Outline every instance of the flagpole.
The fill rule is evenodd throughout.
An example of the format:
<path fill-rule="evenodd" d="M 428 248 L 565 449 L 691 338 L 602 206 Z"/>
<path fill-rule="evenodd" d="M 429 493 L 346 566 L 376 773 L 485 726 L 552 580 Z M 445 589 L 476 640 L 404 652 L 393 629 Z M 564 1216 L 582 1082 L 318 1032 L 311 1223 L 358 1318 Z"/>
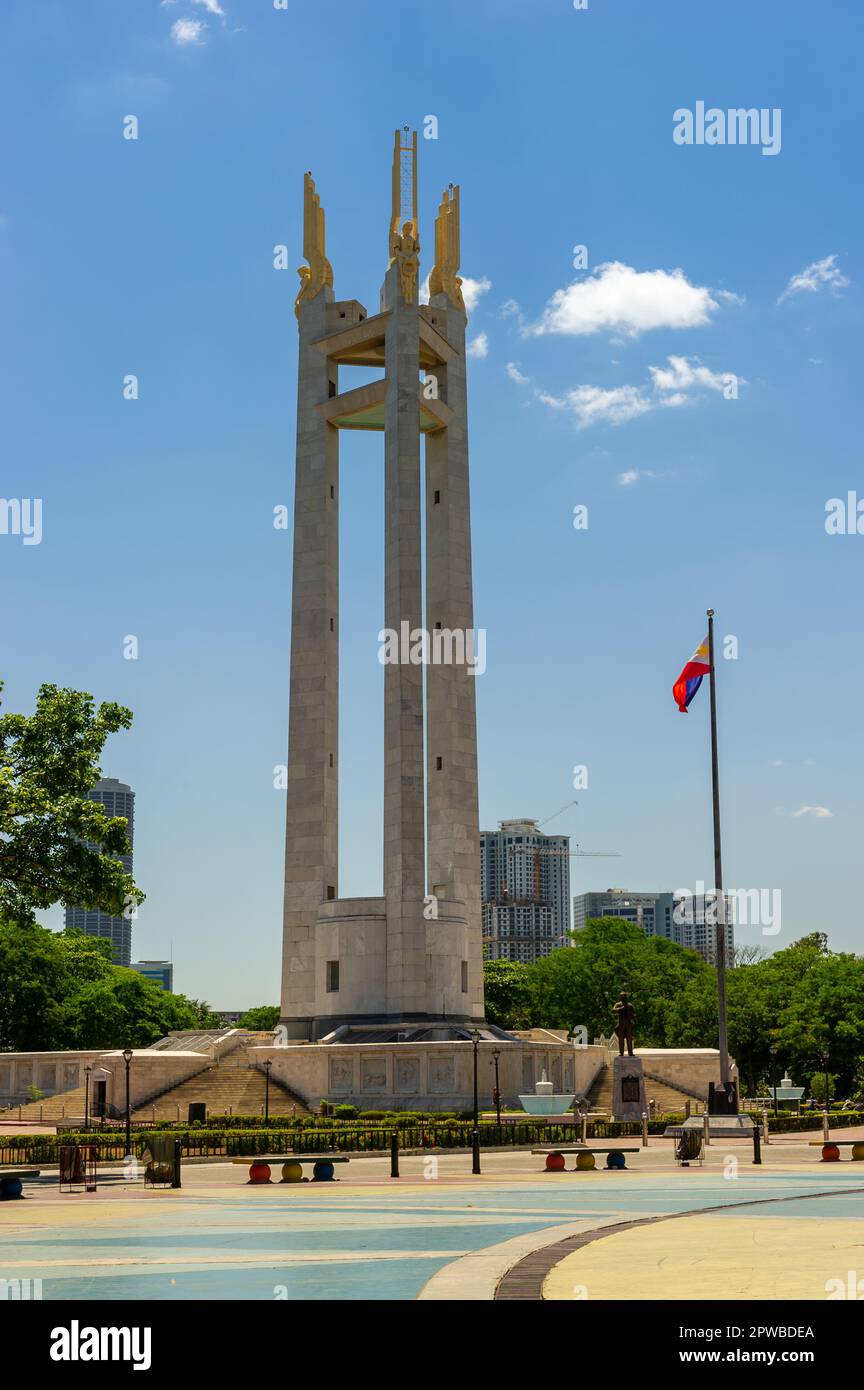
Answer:
<path fill-rule="evenodd" d="M 715 883 L 717 917 L 715 929 L 715 959 L 717 974 L 718 1008 L 718 1037 L 720 1057 L 720 1079 L 722 1087 L 728 1092 L 730 1081 L 726 995 L 726 904 L 723 890 L 720 822 L 715 663 L 714 652 L 714 610 L 709 608 L 707 612 L 708 620 L 708 648 L 709 664 L 713 815 Z"/>

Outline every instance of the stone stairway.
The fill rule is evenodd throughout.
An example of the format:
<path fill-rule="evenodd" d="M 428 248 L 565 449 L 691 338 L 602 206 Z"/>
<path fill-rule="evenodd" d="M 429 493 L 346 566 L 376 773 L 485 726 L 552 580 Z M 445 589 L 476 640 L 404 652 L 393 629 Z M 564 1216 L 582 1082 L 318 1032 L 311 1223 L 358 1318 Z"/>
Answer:
<path fill-rule="evenodd" d="M 145 1120 L 156 1119 L 185 1121 L 188 1117 L 188 1106 L 192 1103 L 205 1103 L 208 1115 L 241 1115 L 264 1116 L 266 1082 L 264 1073 L 246 1056 L 246 1050 L 241 1048 L 222 1063 L 218 1062 L 180 1083 L 151 1102 L 147 1102 L 133 1110 L 133 1119 Z M 303 1115 L 311 1113 L 302 1098 L 284 1087 L 271 1074 L 269 1092 L 269 1111 L 272 1116 Z"/>
<path fill-rule="evenodd" d="M 653 1099 L 655 1103 L 655 1114 L 682 1113 L 688 1100 L 694 1114 L 701 1104 L 691 1096 L 669 1085 L 646 1076 L 645 1080 L 646 1094 L 649 1102 Z M 598 1075 L 588 1093 L 588 1099 L 591 1109 L 597 1110 L 607 1113 L 611 1113 L 612 1087 L 612 1070 L 611 1065 L 604 1068 Z"/>
<path fill-rule="evenodd" d="M 83 1119 L 85 1111 L 85 1089 L 83 1085 L 74 1089 L 51 1096 L 39 1101 L 25 1103 L 20 1106 L 20 1116 L 22 1121 L 50 1124 L 54 1125 L 69 1119 Z M 5 1119 L 17 1121 L 19 1114 L 19 1107 L 15 1106 L 3 1113 Z"/>

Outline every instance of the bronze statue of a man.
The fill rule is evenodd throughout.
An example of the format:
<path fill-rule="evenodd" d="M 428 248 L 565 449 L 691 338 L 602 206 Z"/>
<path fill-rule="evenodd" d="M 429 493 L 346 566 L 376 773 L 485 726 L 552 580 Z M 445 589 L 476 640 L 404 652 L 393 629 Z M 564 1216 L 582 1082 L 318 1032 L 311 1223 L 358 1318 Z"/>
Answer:
<path fill-rule="evenodd" d="M 619 1055 L 623 1056 L 626 1044 L 628 1054 L 633 1057 L 633 1027 L 636 1016 L 635 1008 L 629 1000 L 627 991 L 622 989 L 619 1001 L 613 1005 L 612 1011 L 616 1019 L 615 1031 L 619 1045 Z"/>

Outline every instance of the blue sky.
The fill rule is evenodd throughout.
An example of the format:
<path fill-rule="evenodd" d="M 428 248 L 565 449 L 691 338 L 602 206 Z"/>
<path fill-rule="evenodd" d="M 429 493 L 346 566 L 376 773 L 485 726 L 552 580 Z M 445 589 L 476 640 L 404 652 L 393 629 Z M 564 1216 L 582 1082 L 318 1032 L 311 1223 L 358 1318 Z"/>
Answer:
<path fill-rule="evenodd" d="M 669 689 L 716 608 L 718 636 L 738 637 L 738 659 L 721 662 L 718 678 L 726 883 L 782 890 L 782 933 L 741 937 L 770 949 L 822 928 L 835 948 L 860 948 L 860 600 L 864 537 L 826 535 L 825 502 L 864 485 L 860 454 L 861 194 L 860 6 L 849 0 L 722 5 L 554 0 L 440 0 L 433 8 L 365 0 L 176 0 L 6 1 L 1 85 L 2 497 L 43 499 L 41 544 L 0 533 L 0 663 L 6 709 L 30 709 L 38 683 L 51 680 L 132 706 L 134 729 L 111 740 L 102 767 L 137 790 L 136 876 L 148 895 L 134 932 L 137 956 L 174 955 L 177 987 L 227 1009 L 277 999 L 285 800 L 272 775 L 286 758 L 291 536 L 272 527 L 273 507 L 292 503 L 296 351 L 293 305 L 302 240 L 302 171 L 312 168 L 325 210 L 336 294 L 375 309 L 386 263 L 392 129 L 437 116 L 438 139 L 420 139 L 421 275 L 429 271 L 435 203 L 451 179 L 462 188 L 462 270 L 472 287 L 470 413 L 476 623 L 487 630 L 487 671 L 478 681 L 481 821 L 551 814 L 578 797 L 548 828 L 621 859 L 574 861 L 573 888 L 679 888 L 712 881 L 707 687 L 682 718 Z M 382 669 L 376 657 L 384 575 L 381 438 L 342 435 L 342 896 L 381 892 Z M 782 111 L 782 147 L 675 144 L 673 112 L 697 104 Z M 290 271 L 273 270 L 276 244 L 288 245 Z M 572 790 L 573 765 L 588 766 L 588 788 Z M 139 376 L 139 399 L 122 399 L 126 374 Z M 573 507 L 588 506 L 588 529 L 573 529 Z M 122 138 L 128 114 L 139 117 L 139 139 Z M 138 660 L 122 656 L 128 634 L 139 638 Z M 573 269 L 575 245 L 587 246 L 588 268 Z"/>

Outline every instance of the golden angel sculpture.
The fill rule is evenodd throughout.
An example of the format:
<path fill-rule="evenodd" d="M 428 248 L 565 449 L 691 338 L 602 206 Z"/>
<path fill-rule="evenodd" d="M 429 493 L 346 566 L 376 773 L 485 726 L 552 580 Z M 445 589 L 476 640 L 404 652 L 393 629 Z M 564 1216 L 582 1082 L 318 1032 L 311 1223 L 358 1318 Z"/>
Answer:
<path fill-rule="evenodd" d="M 301 284 L 295 302 L 295 313 L 298 317 L 301 301 L 315 297 L 325 285 L 332 288 L 334 281 L 332 267 L 325 254 L 325 218 L 311 173 L 304 173 L 304 228 L 303 253 L 309 264 L 298 268 Z"/>
<path fill-rule="evenodd" d="M 457 274 L 460 264 L 460 216 L 459 187 L 451 185 L 449 189 L 444 191 L 435 224 L 435 263 L 431 272 L 429 284 L 430 296 L 444 292 L 453 304 L 465 313 L 465 306 L 462 290 L 462 280 Z"/>

